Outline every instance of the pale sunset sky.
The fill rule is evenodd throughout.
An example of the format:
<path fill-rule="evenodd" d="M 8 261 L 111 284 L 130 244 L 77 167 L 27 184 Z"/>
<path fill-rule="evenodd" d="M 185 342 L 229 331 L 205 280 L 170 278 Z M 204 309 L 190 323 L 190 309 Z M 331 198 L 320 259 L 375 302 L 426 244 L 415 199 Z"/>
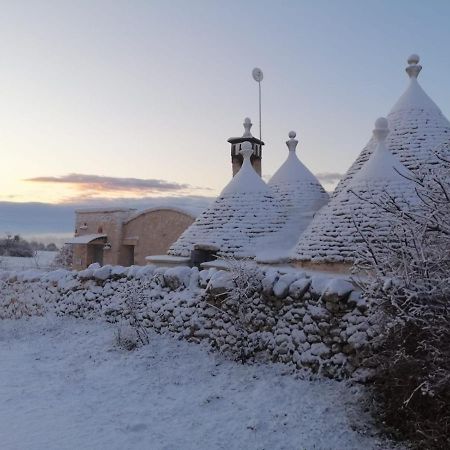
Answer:
<path fill-rule="evenodd" d="M 111 199 L 126 204 L 137 198 L 142 206 L 153 197 L 215 196 L 232 177 L 228 137 L 241 135 L 243 118 L 252 117 L 254 136 L 258 135 L 258 107 L 257 84 L 250 75 L 256 65 L 265 72 L 262 84 L 263 132 L 263 176 L 269 177 L 287 157 L 286 141 L 289 130 L 297 131 L 299 158 L 319 177 L 329 191 L 334 187 L 333 178 L 345 172 L 369 139 L 375 118 L 386 115 L 407 85 L 406 60 L 411 53 L 419 53 L 423 69 L 418 80 L 446 116 L 450 117 L 450 2 L 446 0 L 415 1 L 395 0 L 200 1 L 82 0 L 0 0 L 0 32 L 0 137 L 1 165 L 0 190 L 0 233 L 15 227 L 25 233 L 23 224 L 45 213 L 43 208 L 30 219 L 26 209 L 12 217 L 10 209 L 36 201 L 69 212 L 77 205 L 100 204 Z M 73 215 L 48 227 L 25 228 L 27 233 L 69 232 Z"/>

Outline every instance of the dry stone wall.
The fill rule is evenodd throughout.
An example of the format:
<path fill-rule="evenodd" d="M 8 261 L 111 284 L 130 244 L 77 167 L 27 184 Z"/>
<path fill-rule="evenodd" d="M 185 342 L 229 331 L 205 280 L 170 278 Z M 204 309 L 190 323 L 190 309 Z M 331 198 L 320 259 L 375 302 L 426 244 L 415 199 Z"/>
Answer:
<path fill-rule="evenodd" d="M 340 379 L 350 377 L 363 381 L 371 376 L 370 354 L 378 326 L 371 308 L 349 281 L 324 275 L 312 276 L 300 271 L 283 274 L 273 269 L 260 272 L 262 277 L 253 283 L 255 287 L 246 298 L 236 301 L 236 283 L 233 272 L 182 267 L 174 268 L 102 266 L 93 266 L 80 272 L 61 270 L 44 273 L 33 270 L 22 272 L 0 272 L 0 318 L 17 318 L 25 315 L 44 314 L 50 312 L 82 318 L 101 318 L 112 323 L 124 323 L 132 316 L 138 317 L 140 326 L 152 328 L 161 333 L 166 333 L 194 342 L 206 342 L 209 346 L 237 359 L 256 361 L 271 361 L 284 363 L 293 369 Z"/>

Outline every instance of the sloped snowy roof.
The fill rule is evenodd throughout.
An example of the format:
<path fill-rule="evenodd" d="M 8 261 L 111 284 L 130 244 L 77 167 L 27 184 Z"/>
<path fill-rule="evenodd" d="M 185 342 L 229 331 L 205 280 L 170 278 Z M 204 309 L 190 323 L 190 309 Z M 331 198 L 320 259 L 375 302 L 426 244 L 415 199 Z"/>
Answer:
<path fill-rule="evenodd" d="M 272 177 L 268 183 L 275 198 L 280 201 L 280 206 L 286 210 L 286 222 L 280 237 L 279 247 L 289 250 L 297 241 L 299 237 L 309 224 L 317 211 L 328 202 L 329 196 L 315 176 L 311 173 L 299 159 L 296 153 L 296 147 L 298 143 L 295 132 L 291 131 L 289 134 L 289 139 L 286 143 L 289 150 L 288 156 L 286 160 Z"/>
<path fill-rule="evenodd" d="M 278 202 L 272 195 L 268 187 L 255 172 L 250 161 L 250 157 L 253 151 L 249 142 L 243 142 L 241 151 L 244 157 L 244 162 L 240 170 L 224 189 L 214 203 L 198 217 L 195 221 L 170 248 L 168 254 L 176 256 L 189 256 L 195 244 L 210 244 L 219 247 L 219 254 L 240 257 L 254 257 L 258 243 L 281 229 L 285 221 L 285 216 Z"/>
<path fill-rule="evenodd" d="M 386 138 L 388 134 L 388 121 L 384 118 L 380 118 L 375 122 L 374 139 L 377 143 L 376 149 L 364 166 L 337 195 L 331 198 L 330 202 L 318 212 L 309 226 L 301 237 L 292 254 L 292 259 L 304 261 L 321 262 L 350 262 L 354 260 L 356 250 L 363 240 L 361 234 L 371 238 L 376 238 L 379 242 L 389 238 L 391 224 L 388 218 L 384 218 L 379 207 L 373 203 L 382 202 L 388 195 L 400 201 L 412 201 L 415 197 L 414 184 L 403 175 L 407 176 L 409 172 L 391 152 L 386 145 Z"/>
<path fill-rule="evenodd" d="M 412 171 L 440 163 L 432 151 L 450 139 L 450 123 L 437 106 L 429 97 L 418 83 L 417 78 L 422 68 L 419 64 L 419 59 L 418 55 L 412 55 L 408 60 L 409 66 L 405 69 L 410 78 L 409 86 L 391 110 L 387 117 L 389 124 L 390 132 L 387 138 L 387 146 L 399 159 L 402 164 Z M 368 159 L 376 145 L 376 141 L 372 138 L 360 154 L 338 185 L 333 195 L 337 195 L 347 186 L 354 174 L 358 172 Z"/>
<path fill-rule="evenodd" d="M 292 130 L 289 134 L 289 140 L 285 142 L 289 151 L 287 159 L 274 174 L 269 181 L 269 186 L 301 182 L 305 182 L 321 186 L 317 179 L 306 167 L 299 159 L 296 153 L 296 148 L 299 141 L 295 139 L 296 133 Z"/>

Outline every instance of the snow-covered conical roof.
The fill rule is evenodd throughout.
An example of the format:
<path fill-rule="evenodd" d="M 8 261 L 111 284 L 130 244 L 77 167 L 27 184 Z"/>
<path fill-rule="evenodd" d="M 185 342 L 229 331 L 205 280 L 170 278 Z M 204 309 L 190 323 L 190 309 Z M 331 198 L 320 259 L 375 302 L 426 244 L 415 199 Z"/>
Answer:
<path fill-rule="evenodd" d="M 246 141 L 242 144 L 240 153 L 243 155 L 244 159 L 243 164 L 241 168 L 225 187 L 220 194 L 221 197 L 225 196 L 229 196 L 233 194 L 243 194 L 257 192 L 262 192 L 269 193 L 269 189 L 267 185 L 255 171 L 250 161 L 250 158 L 253 153 L 251 142 Z"/>
<path fill-rule="evenodd" d="M 203 212 L 169 249 L 169 255 L 182 256 L 189 256 L 195 245 L 200 244 L 212 245 L 218 247 L 220 255 L 240 257 L 254 257 L 259 247 L 258 243 L 280 230 L 285 222 L 285 214 L 279 203 L 272 195 L 267 185 L 256 173 L 251 164 L 250 159 L 253 152 L 251 143 L 246 141 L 241 144 L 241 152 L 244 158 L 243 165 L 235 177 L 231 180 L 211 206 Z"/>
<path fill-rule="evenodd" d="M 299 141 L 295 139 L 296 133 L 292 130 L 289 134 L 289 140 L 285 142 L 289 150 L 287 159 L 275 173 L 269 181 L 268 184 L 272 191 L 275 198 L 279 200 L 280 204 L 286 211 L 287 217 L 282 238 L 281 246 L 290 249 L 297 241 L 299 237 L 311 221 L 314 215 L 321 207 L 327 203 L 329 197 L 320 183 L 317 179 L 299 159 L 296 153 L 296 148 Z"/>
<path fill-rule="evenodd" d="M 439 163 L 438 159 L 435 157 L 434 150 L 450 139 L 450 123 L 437 106 L 424 91 L 418 82 L 417 78 L 422 68 L 419 64 L 419 57 L 411 54 L 406 71 L 410 78 L 409 86 L 391 110 L 387 117 L 389 124 L 390 132 L 387 138 L 387 146 L 409 170 L 415 171 L 420 168 L 426 168 Z M 333 195 L 338 195 L 348 184 L 353 176 L 366 162 L 376 146 L 376 141 L 372 138 L 360 154 L 338 185 Z"/>
<path fill-rule="evenodd" d="M 296 148 L 299 141 L 295 139 L 296 133 L 294 130 L 289 133 L 289 140 L 285 142 L 289 151 L 287 159 L 274 174 L 269 181 L 269 186 L 273 186 L 289 184 L 301 182 L 302 183 L 308 183 L 321 186 L 317 179 L 306 167 L 299 159 L 296 153 Z"/>
<path fill-rule="evenodd" d="M 400 202 L 414 200 L 415 196 L 414 183 L 408 179 L 409 171 L 386 146 L 386 139 L 389 132 L 387 119 L 381 118 L 376 121 L 373 135 L 376 147 L 370 158 L 361 169 L 337 195 L 331 198 L 330 202 L 319 211 L 301 237 L 293 252 L 292 259 L 319 263 L 324 262 L 352 262 L 355 256 L 355 252 L 363 241 L 361 234 L 371 239 L 376 238 L 378 242 L 389 239 L 391 224 L 388 218 L 383 217 L 383 213 L 377 203 L 382 203 L 388 196 Z"/>

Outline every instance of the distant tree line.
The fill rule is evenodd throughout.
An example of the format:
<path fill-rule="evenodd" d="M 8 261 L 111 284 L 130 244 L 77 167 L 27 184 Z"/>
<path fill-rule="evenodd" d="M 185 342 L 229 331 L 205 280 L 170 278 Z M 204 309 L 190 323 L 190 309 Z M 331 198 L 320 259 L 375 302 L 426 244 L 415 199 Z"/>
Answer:
<path fill-rule="evenodd" d="M 6 237 L 0 240 L 0 256 L 30 257 L 34 256 L 36 251 L 58 251 L 58 247 L 54 243 L 50 243 L 46 245 L 35 241 L 28 241 L 24 239 L 19 235 L 7 235 Z"/>

